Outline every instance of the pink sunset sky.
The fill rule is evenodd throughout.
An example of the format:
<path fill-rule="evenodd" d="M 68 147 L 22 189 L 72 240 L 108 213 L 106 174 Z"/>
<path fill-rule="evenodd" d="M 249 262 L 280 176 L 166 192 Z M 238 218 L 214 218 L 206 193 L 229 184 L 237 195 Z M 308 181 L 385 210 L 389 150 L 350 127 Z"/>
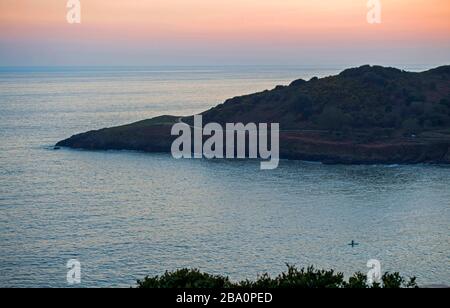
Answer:
<path fill-rule="evenodd" d="M 148 0 L 80 0 L 82 8 L 82 24 L 67 24 L 67 0 L 0 0 L 0 66 L 95 65 L 213 65 L 237 64 L 354 65 L 367 63 L 389 65 L 438 65 L 450 63 L 450 0 L 382 0 L 382 24 L 371 25 L 366 22 L 367 0 Z"/>

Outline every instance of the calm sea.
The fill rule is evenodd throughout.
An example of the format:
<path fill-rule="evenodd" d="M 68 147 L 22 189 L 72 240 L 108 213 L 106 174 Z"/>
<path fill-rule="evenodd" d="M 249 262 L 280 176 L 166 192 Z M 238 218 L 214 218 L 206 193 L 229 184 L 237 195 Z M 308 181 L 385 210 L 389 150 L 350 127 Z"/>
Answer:
<path fill-rule="evenodd" d="M 69 259 L 78 259 L 82 266 L 82 287 L 133 286 L 137 279 L 183 267 L 195 267 L 208 272 L 228 275 L 234 280 L 253 277 L 264 272 L 275 274 L 285 269 L 285 263 L 336 269 L 348 274 L 358 271 L 367 272 L 366 264 L 369 259 L 380 259 L 383 271 L 400 271 L 403 275 L 416 275 L 420 284 L 450 284 L 450 168 L 442 166 L 327 166 L 315 163 L 283 161 L 276 171 L 260 171 L 258 161 L 239 161 L 173 160 L 169 154 L 148 154 L 128 152 L 95 152 L 68 150 L 52 151 L 51 146 L 60 140 L 79 132 L 127 123 L 164 114 L 187 115 L 207 109 L 231 97 L 271 88 L 297 79 L 335 74 L 340 68 L 237 67 L 128 68 L 2 69 L 0 73 L 0 287 L 66 287 L 66 264 Z M 353 248 L 347 245 L 353 239 L 361 245 Z"/>

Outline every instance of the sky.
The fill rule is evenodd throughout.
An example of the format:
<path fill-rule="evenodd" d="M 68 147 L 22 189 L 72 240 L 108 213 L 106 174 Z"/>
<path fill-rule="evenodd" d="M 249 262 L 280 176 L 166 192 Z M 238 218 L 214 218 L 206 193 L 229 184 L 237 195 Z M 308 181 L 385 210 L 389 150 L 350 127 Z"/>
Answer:
<path fill-rule="evenodd" d="M 342 65 L 377 64 L 398 66 L 415 65 L 436 66 L 450 63 L 450 0 L 381 0 L 382 7 L 381 24 L 369 24 L 366 17 L 369 10 L 366 0 L 124 0 L 81 0 L 81 24 L 69 24 L 66 19 L 67 11 L 67 0 L 0 0 L 0 66 L 136 66 L 169 65 Z"/>

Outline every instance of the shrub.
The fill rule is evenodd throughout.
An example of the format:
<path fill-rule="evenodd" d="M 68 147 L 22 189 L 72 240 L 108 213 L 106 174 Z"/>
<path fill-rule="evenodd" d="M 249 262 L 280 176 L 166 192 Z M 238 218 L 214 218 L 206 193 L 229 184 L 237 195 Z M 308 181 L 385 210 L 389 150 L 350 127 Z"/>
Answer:
<path fill-rule="evenodd" d="M 402 128 L 408 133 L 417 133 L 417 132 L 420 128 L 420 126 L 417 120 L 415 119 L 410 118 L 403 121 L 402 126 Z"/>
<path fill-rule="evenodd" d="M 314 111 L 314 103 L 310 97 L 306 95 L 300 94 L 299 96 L 294 99 L 289 107 L 290 107 L 290 109 L 297 113 L 302 115 L 305 119 L 308 119 L 313 115 Z"/>
<path fill-rule="evenodd" d="M 198 270 L 183 269 L 172 272 L 166 272 L 163 276 L 147 277 L 143 281 L 137 280 L 138 288 L 216 288 L 220 289 L 229 288 L 262 289 L 287 288 L 417 288 L 416 278 L 412 278 L 408 281 L 398 273 L 385 273 L 382 277 L 382 283 L 370 286 L 367 282 L 367 277 L 361 273 L 356 273 L 346 282 L 342 273 L 337 273 L 332 270 L 318 270 L 311 266 L 306 269 L 299 270 L 294 266 L 288 266 L 288 271 L 282 273 L 275 278 L 271 278 L 269 274 L 265 274 L 259 277 L 254 281 L 247 280 L 236 283 L 230 282 L 229 278 L 218 275 L 213 275 L 202 273 Z"/>
<path fill-rule="evenodd" d="M 345 113 L 340 109 L 333 106 L 327 106 L 319 117 L 318 121 L 320 126 L 327 129 L 332 130 L 341 130 L 348 125 L 352 125 L 353 121 L 352 117 L 348 114 Z"/>
<path fill-rule="evenodd" d="M 166 272 L 163 276 L 147 277 L 143 281 L 138 280 L 138 287 L 141 288 L 225 288 L 230 287 L 230 283 L 227 277 L 218 276 L 202 273 L 198 270 L 194 269 L 193 270 L 187 269 L 181 269 L 174 272 Z"/>
<path fill-rule="evenodd" d="M 450 108 L 450 100 L 448 99 L 444 98 L 440 100 L 440 104 L 442 105 Z"/>
<path fill-rule="evenodd" d="M 386 80 L 381 76 L 373 72 L 368 72 L 364 74 L 363 78 L 364 82 L 369 83 L 367 84 L 374 85 L 383 86 L 387 85 L 387 80 Z"/>
<path fill-rule="evenodd" d="M 296 87 L 304 85 L 306 82 L 306 81 L 302 79 L 297 79 L 299 80 L 295 80 L 288 86 L 292 87 Z"/>

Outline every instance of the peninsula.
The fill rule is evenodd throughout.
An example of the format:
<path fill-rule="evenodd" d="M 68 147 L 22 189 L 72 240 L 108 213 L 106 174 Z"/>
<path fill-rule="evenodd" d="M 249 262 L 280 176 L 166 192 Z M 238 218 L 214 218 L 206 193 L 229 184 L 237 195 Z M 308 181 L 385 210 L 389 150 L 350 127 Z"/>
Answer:
<path fill-rule="evenodd" d="M 368 65 L 345 70 L 338 75 L 321 78 L 313 78 L 308 81 L 300 79 L 293 81 L 289 86 L 278 86 L 273 89 L 249 95 L 232 98 L 213 108 L 202 113 L 204 122 L 229 123 L 280 123 L 280 157 L 288 159 L 318 161 L 325 163 L 360 164 L 414 164 L 419 163 L 450 164 L 450 66 L 443 66 L 419 73 L 384 67 Z M 175 136 L 171 136 L 171 126 L 180 121 L 191 124 L 194 116 L 179 117 L 175 116 L 161 116 L 131 124 L 82 133 L 57 143 L 56 147 L 64 147 L 91 150 L 131 150 L 149 152 L 169 152 Z"/>

